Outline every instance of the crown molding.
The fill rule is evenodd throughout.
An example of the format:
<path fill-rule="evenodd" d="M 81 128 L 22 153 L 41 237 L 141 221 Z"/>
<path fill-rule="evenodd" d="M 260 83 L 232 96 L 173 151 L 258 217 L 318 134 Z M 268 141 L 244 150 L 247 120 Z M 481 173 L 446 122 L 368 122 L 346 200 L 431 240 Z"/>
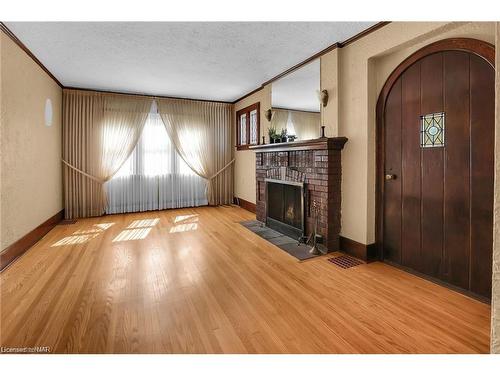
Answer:
<path fill-rule="evenodd" d="M 61 83 L 37 58 L 29 49 L 26 45 L 20 41 L 12 31 L 2 22 L 0 22 L 0 30 L 2 31 L 16 44 L 46 73 L 62 88 L 65 88 Z"/>

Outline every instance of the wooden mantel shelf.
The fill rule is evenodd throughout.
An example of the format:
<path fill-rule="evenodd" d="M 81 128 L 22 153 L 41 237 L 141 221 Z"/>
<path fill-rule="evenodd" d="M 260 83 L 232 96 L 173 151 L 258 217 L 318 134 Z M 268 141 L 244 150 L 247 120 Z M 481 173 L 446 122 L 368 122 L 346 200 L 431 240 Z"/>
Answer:
<path fill-rule="evenodd" d="M 258 152 L 266 152 L 289 151 L 314 150 L 328 149 L 331 150 L 342 150 L 344 146 L 348 139 L 345 137 L 333 137 L 329 138 L 325 137 L 326 138 L 321 138 L 306 140 L 289 142 L 269 144 L 250 146 L 249 149 Z"/>

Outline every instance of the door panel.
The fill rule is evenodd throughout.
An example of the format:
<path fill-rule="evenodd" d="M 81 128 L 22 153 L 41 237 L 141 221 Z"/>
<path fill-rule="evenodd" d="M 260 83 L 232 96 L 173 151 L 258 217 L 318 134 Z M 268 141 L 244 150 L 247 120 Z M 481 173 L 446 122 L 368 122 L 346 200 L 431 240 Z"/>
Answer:
<path fill-rule="evenodd" d="M 470 155 L 469 142 L 469 55 L 464 52 L 444 52 L 445 117 L 446 115 L 444 204 L 445 217 L 444 228 L 445 243 L 444 254 L 444 279 L 449 282 L 462 288 L 468 289 L 468 284 L 470 244 L 470 221 L 469 182 L 470 174 L 469 159 Z"/>
<path fill-rule="evenodd" d="M 384 259 L 394 262 L 489 298 L 491 291 L 492 215 L 493 202 L 494 100 L 494 69 L 481 57 L 462 51 L 448 51 L 431 54 L 417 61 L 403 72 L 396 81 L 387 97 L 384 114 L 384 152 L 385 174 L 396 175 L 396 179 L 389 179 L 384 182 L 384 224 L 383 228 L 384 244 Z M 436 147 L 422 147 L 420 143 L 421 116 L 444 112 L 444 145 Z"/>
<path fill-rule="evenodd" d="M 494 149 L 494 126 L 490 126 L 491 121 L 490 116 L 495 111 L 494 97 L 495 99 L 494 87 L 491 83 L 494 79 L 494 69 L 483 69 L 484 62 L 479 56 L 470 55 L 470 78 L 471 92 L 477 94 L 471 96 L 470 106 L 471 126 L 471 143 L 472 147 L 471 160 L 471 243 L 475 245 L 471 249 L 470 290 L 481 295 L 490 295 L 491 291 L 493 227 L 492 214 L 494 187 L 494 153 L 490 151 Z"/>
<path fill-rule="evenodd" d="M 420 136 L 419 127 L 420 105 L 420 64 L 415 64 L 402 75 L 402 193 L 402 263 L 404 266 L 419 270 L 420 242 L 420 202 L 421 186 L 420 182 L 421 178 L 420 170 Z M 389 183 L 394 182 L 389 180 Z"/>
<path fill-rule="evenodd" d="M 385 145 L 385 149 L 392 152 L 385 152 L 385 159 L 386 173 L 396 176 L 396 179 L 386 186 L 387 193 L 391 198 L 384 201 L 385 223 L 384 228 L 390 228 L 390 230 L 384 232 L 385 258 L 390 261 L 398 263 L 402 263 L 401 252 L 401 167 L 402 158 L 401 155 L 401 122 L 402 118 L 401 105 L 401 78 L 395 82 L 393 89 L 393 94 L 388 99 L 386 115 L 387 120 L 391 123 L 391 126 L 386 128 Z"/>
<path fill-rule="evenodd" d="M 421 254 L 421 272 L 435 277 L 439 277 L 442 265 L 443 239 L 443 212 L 444 176 L 444 148 L 439 146 L 434 148 L 420 149 L 422 178 L 421 183 L 422 192 L 421 211 L 422 215 L 421 222 L 421 235 L 422 241 Z M 421 114 L 427 114 L 443 112 L 444 108 L 443 93 L 443 54 L 434 54 L 421 61 Z"/>

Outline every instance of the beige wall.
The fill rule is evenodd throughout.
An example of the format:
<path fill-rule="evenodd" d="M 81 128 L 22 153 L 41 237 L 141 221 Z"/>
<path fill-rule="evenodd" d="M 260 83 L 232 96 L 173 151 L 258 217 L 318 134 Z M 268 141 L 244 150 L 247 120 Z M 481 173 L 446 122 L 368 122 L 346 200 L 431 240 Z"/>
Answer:
<path fill-rule="evenodd" d="M 241 151 L 235 151 L 234 188 L 234 196 L 243 199 L 252 203 L 256 202 L 255 164 L 255 151 L 243 150 Z M 260 135 L 259 139 L 261 140 L 262 136 L 266 136 L 266 142 L 268 142 L 267 131 L 270 123 L 265 119 L 264 112 L 271 107 L 271 84 L 265 87 L 235 104 L 235 113 L 239 110 L 260 101 Z M 236 145 L 236 135 L 233 136 L 233 145 Z"/>
<path fill-rule="evenodd" d="M 334 137 L 338 136 L 339 124 L 339 95 L 338 90 L 339 70 L 339 57 L 341 53 L 341 49 L 335 49 L 320 57 L 320 90 L 328 90 L 329 99 L 326 107 L 321 106 L 321 122 L 325 127 L 325 135 L 328 137 Z"/>
<path fill-rule="evenodd" d="M 495 186 L 494 209 L 494 233 L 493 256 L 492 300 L 492 320 L 491 351 L 493 353 L 500 354 L 500 48 L 496 48 L 496 120 L 495 143 L 496 156 L 495 159 Z M 500 22 L 496 24 L 496 45 L 498 46 L 500 42 Z"/>
<path fill-rule="evenodd" d="M 1 148 L 0 167 L 1 171 L 0 192 L 1 209 L 0 246 L 4 249 L 38 226 L 63 208 L 62 190 L 61 153 L 61 120 L 62 90 L 34 61 L 2 32 L 0 32 L 1 48 L 1 131 L 0 136 Z M 53 101 L 53 123 L 51 127 L 46 127 L 44 121 L 45 102 L 48 97 Z"/>

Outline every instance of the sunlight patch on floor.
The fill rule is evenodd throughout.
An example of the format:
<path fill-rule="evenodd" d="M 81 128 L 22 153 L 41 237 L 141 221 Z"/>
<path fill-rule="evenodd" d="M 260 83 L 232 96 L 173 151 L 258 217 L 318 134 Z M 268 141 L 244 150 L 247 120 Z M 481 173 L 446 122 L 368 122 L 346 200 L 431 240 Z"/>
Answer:
<path fill-rule="evenodd" d="M 184 224 L 181 224 L 174 226 L 170 229 L 170 233 L 177 233 L 184 232 L 193 231 L 197 230 L 198 226 L 198 224 L 196 223 L 188 223 Z"/>
<path fill-rule="evenodd" d="M 99 224 L 94 224 L 89 228 L 78 229 L 69 236 L 65 237 L 50 246 L 52 247 L 82 244 L 87 242 L 97 237 L 103 232 L 115 224 L 113 223 L 101 223 Z"/>
<path fill-rule="evenodd" d="M 95 227 L 99 229 L 103 230 L 103 231 L 108 229 L 116 223 L 100 223 L 98 224 L 94 224 L 94 228 Z"/>
<path fill-rule="evenodd" d="M 155 219 L 148 219 L 136 220 L 131 223 L 127 228 L 130 229 L 137 228 L 152 227 L 156 225 L 159 221 L 161 219 L 157 218 L 153 218 Z"/>
<path fill-rule="evenodd" d="M 190 215 L 179 215 L 175 217 L 174 222 L 174 223 L 189 222 L 198 222 L 198 215 L 196 214 L 192 214 Z"/>
<path fill-rule="evenodd" d="M 99 224 L 94 224 L 91 226 L 93 227 L 80 229 L 72 233 L 75 235 L 78 234 L 83 234 L 100 233 L 108 229 L 113 225 L 116 223 L 101 223 Z"/>
<path fill-rule="evenodd" d="M 134 220 L 127 226 L 128 227 L 117 235 L 111 242 L 116 242 L 136 240 L 141 240 L 146 238 L 150 232 L 153 227 L 159 222 L 160 218 L 155 218 L 151 219 Z"/>
<path fill-rule="evenodd" d="M 89 241 L 94 238 L 98 236 L 100 234 L 83 234 L 81 235 L 74 235 L 65 237 L 50 246 L 54 247 L 70 245 L 82 244 Z"/>
<path fill-rule="evenodd" d="M 179 215 L 175 217 L 174 222 L 174 226 L 170 229 L 170 233 L 178 233 L 183 232 L 194 231 L 198 229 L 198 220 L 199 222 L 198 214 L 191 214 L 187 215 Z"/>
<path fill-rule="evenodd" d="M 149 233 L 151 230 L 151 228 L 138 228 L 136 229 L 128 229 L 124 230 L 117 236 L 111 241 L 114 242 L 127 241 L 136 240 L 141 240 L 147 237 Z"/>
<path fill-rule="evenodd" d="M 77 235 L 82 234 L 89 234 L 98 233 L 102 232 L 102 230 L 95 228 L 91 228 L 89 229 L 81 229 L 74 232 L 73 234 Z"/>

